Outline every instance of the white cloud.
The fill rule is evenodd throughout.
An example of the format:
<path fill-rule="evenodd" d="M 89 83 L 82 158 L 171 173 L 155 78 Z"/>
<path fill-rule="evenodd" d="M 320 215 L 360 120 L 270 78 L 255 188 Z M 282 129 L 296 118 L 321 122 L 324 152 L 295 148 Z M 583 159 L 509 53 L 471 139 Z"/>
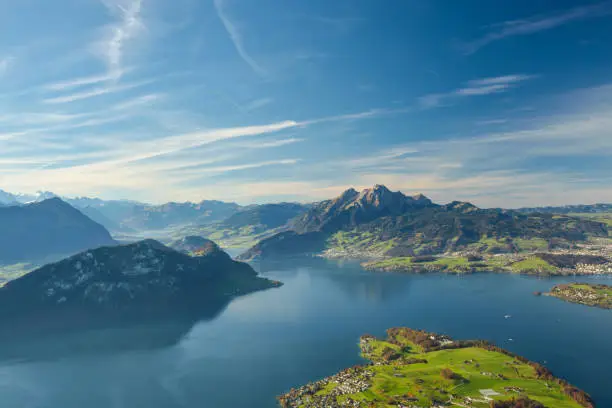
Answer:
<path fill-rule="evenodd" d="M 508 21 L 491 26 L 489 32 L 484 36 L 470 43 L 465 44 L 464 50 L 466 54 L 473 54 L 481 48 L 491 43 L 508 37 L 533 34 L 542 31 L 547 30 L 576 21 L 612 14 L 612 2 L 608 1 L 586 6 L 582 6 L 567 10 L 550 14 L 534 16 L 525 19 Z"/>
<path fill-rule="evenodd" d="M 180 167 L 176 167 L 170 170 L 174 174 L 180 174 L 181 178 L 181 181 L 186 181 L 192 179 L 198 179 L 211 176 L 211 175 L 231 172 L 235 171 L 252 169 L 269 166 L 280 165 L 292 165 L 298 163 L 300 159 L 280 159 L 278 160 L 272 160 L 260 162 L 211 167 L 194 166 Z"/>
<path fill-rule="evenodd" d="M 419 99 L 420 106 L 425 109 L 438 107 L 450 102 L 454 99 L 462 97 L 479 96 L 500 93 L 507 91 L 521 82 L 534 78 L 536 76 L 530 75 L 517 74 L 515 75 L 508 75 L 496 77 L 491 77 L 478 79 L 467 81 L 466 86 L 447 93 L 440 93 L 425 95 Z"/>
<path fill-rule="evenodd" d="M 267 71 L 260 66 L 249 54 L 244 46 L 242 35 L 236 24 L 233 23 L 227 15 L 225 11 L 225 0 L 214 0 L 214 5 L 219 18 L 223 24 L 233 43 L 236 50 L 241 58 L 259 75 L 264 77 L 267 75 Z"/>
<path fill-rule="evenodd" d="M 243 142 L 237 145 L 233 145 L 233 147 L 238 148 L 249 148 L 253 149 L 270 148 L 279 147 L 296 143 L 303 142 L 305 139 L 297 138 L 287 138 L 283 139 L 268 141 L 263 141 Z"/>
<path fill-rule="evenodd" d="M 255 110 L 263 107 L 273 102 L 273 98 L 260 98 L 262 99 L 257 99 L 251 102 L 245 106 L 246 111 L 250 111 Z"/>
<path fill-rule="evenodd" d="M 508 122 L 508 119 L 491 119 L 489 120 L 485 120 L 477 121 L 476 124 L 480 126 L 497 125 L 504 124 Z"/>
<path fill-rule="evenodd" d="M 458 89 L 458 90 L 454 92 L 454 95 L 470 96 L 473 95 L 485 95 L 502 92 L 506 90 L 510 87 L 510 84 L 496 84 L 492 85 L 467 88 Z"/>
<path fill-rule="evenodd" d="M 133 39 L 146 28 L 141 18 L 141 14 L 143 6 L 143 0 L 102 0 L 102 3 L 107 7 L 111 14 L 117 17 L 118 21 L 107 27 L 107 32 L 104 39 L 98 44 L 101 53 L 107 63 L 109 70 L 109 74 L 112 78 L 117 79 L 124 73 L 122 66 L 124 53 L 127 42 Z"/>
<path fill-rule="evenodd" d="M 468 85 L 474 87 L 494 85 L 500 84 L 505 85 L 519 82 L 534 78 L 534 75 L 526 75 L 520 74 L 518 75 L 508 75 L 496 77 L 491 77 L 473 80 L 468 81 Z"/>
<path fill-rule="evenodd" d="M 44 85 L 43 88 L 53 91 L 58 91 L 75 88 L 83 86 L 96 84 L 113 80 L 129 71 L 125 69 L 118 69 L 116 72 L 90 76 L 86 77 L 81 77 Z"/>
<path fill-rule="evenodd" d="M 5 74 L 13 63 L 14 63 L 15 59 L 13 56 L 5 56 L 7 57 L 0 58 L 0 75 L 1 75 Z"/>
<path fill-rule="evenodd" d="M 43 102 L 49 104 L 55 104 L 68 103 L 112 93 L 121 92 L 152 83 L 154 80 L 142 80 L 144 81 L 135 82 L 122 85 L 114 85 L 100 88 L 96 88 L 84 91 L 66 95 L 44 99 Z"/>
<path fill-rule="evenodd" d="M 149 94 L 144 95 L 121 102 L 111 106 L 110 109 L 117 110 L 123 110 L 149 104 L 152 102 L 158 101 L 164 97 L 164 95 L 160 93 L 155 93 Z"/>

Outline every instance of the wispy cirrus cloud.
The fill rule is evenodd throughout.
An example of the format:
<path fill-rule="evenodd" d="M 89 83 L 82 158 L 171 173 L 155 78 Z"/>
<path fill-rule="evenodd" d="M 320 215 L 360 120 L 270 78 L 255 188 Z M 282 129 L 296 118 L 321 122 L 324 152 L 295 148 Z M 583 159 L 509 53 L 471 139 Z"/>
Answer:
<path fill-rule="evenodd" d="M 0 75 L 1 75 L 5 74 L 13 63 L 14 63 L 15 59 L 14 57 L 9 55 L 2 58 L 0 58 Z"/>
<path fill-rule="evenodd" d="M 96 88 L 61 96 L 53 97 L 45 99 L 41 102 L 48 104 L 60 104 L 83 100 L 107 94 L 121 92 L 142 86 L 149 84 L 155 81 L 154 79 L 150 79 L 129 83 L 122 85 L 112 85 L 105 87 Z"/>
<path fill-rule="evenodd" d="M 366 119 L 372 117 L 368 110 L 367 114 L 338 115 L 313 121 L 294 121 L 290 120 L 259 125 L 211 129 L 154 138 L 138 138 L 129 140 L 121 136 L 113 140 L 92 129 L 91 135 L 78 138 L 79 147 L 73 153 L 55 149 L 51 151 L 28 150 L 26 145 L 19 155 L 12 154 L 11 159 L 24 160 L 18 170 L 0 175 L 0 180 L 8 189 L 21 190 L 26 189 L 34 191 L 42 188 L 51 189 L 61 194 L 85 194 L 89 192 L 112 189 L 133 192 L 153 199 L 153 191 L 168 189 L 180 192 L 184 183 L 190 184 L 197 178 L 205 178 L 227 173 L 272 166 L 289 166 L 297 164 L 301 157 L 279 158 L 249 162 L 235 162 L 240 156 L 251 157 L 248 153 L 251 149 L 275 148 L 305 141 L 302 138 L 290 137 L 275 139 L 256 139 L 269 134 L 316 125 L 327 122 Z M 63 128 L 83 125 L 82 121 L 63 126 Z M 216 142 L 237 140 L 225 145 Z M 188 172 L 185 166 L 190 166 L 193 170 Z M 5 156 L 0 149 L 0 160 Z M 224 165 L 222 161 L 235 161 Z M 105 118 L 94 118 L 90 121 L 100 120 Z"/>
<path fill-rule="evenodd" d="M 262 98 L 254 100 L 246 105 L 245 108 L 248 111 L 250 111 L 258 109 L 270 104 L 274 101 L 272 98 Z"/>
<path fill-rule="evenodd" d="M 44 85 L 43 88 L 47 90 L 54 91 L 58 91 L 81 87 L 82 86 L 92 85 L 100 83 L 107 82 L 113 80 L 129 71 L 126 69 L 117 69 L 117 71 L 111 73 L 107 73 L 85 77 L 80 77 L 48 84 Z"/>
<path fill-rule="evenodd" d="M 547 30 L 576 21 L 597 17 L 604 16 L 612 14 L 612 0 L 586 6 L 582 6 L 549 14 L 533 16 L 525 19 L 507 21 L 490 26 L 487 34 L 480 38 L 463 45 L 464 54 L 472 54 L 476 52 L 481 48 L 491 43 L 505 38 L 514 36 L 527 35 L 542 31 Z"/>
<path fill-rule="evenodd" d="M 267 71 L 256 62 L 247 51 L 244 45 L 242 34 L 237 26 L 228 16 L 225 9 L 225 0 L 214 0 L 215 9 L 219 18 L 223 24 L 236 50 L 241 58 L 252 68 L 254 72 L 263 77 L 267 76 Z"/>
<path fill-rule="evenodd" d="M 133 39 L 146 28 L 142 20 L 141 15 L 143 4 L 143 0 L 101 0 L 111 14 L 117 18 L 116 22 L 108 26 L 104 38 L 95 45 L 98 51 L 106 61 L 108 68 L 108 73 L 112 78 L 116 79 L 120 78 L 124 71 L 122 67 L 125 48 L 128 41 Z"/>
<path fill-rule="evenodd" d="M 440 93 L 425 95 L 419 99 L 420 106 L 425 109 L 437 107 L 449 102 L 457 98 L 473 96 L 479 96 L 500 93 L 504 92 L 522 82 L 534 78 L 534 75 L 515 74 L 517 75 L 508 75 L 496 77 L 490 77 L 472 80 L 468 81 L 465 86 L 447 93 Z"/>

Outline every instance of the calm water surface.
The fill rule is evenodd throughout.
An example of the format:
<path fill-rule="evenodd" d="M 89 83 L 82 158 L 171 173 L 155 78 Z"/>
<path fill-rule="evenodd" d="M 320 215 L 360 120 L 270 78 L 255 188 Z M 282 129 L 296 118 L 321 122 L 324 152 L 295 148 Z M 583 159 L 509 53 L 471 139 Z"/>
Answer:
<path fill-rule="evenodd" d="M 362 271 L 358 266 L 317 260 L 301 265 L 261 266 L 263 275 L 286 283 L 282 288 L 256 293 L 233 301 L 212 320 L 192 323 L 174 323 L 84 334 L 64 339 L 42 339 L 24 348 L 18 358 L 11 354 L 0 355 L 0 406 L 11 408 L 74 408 L 275 407 L 275 396 L 291 388 L 361 362 L 357 345 L 358 337 L 365 333 L 383 335 L 385 329 L 394 326 L 408 326 L 451 335 L 457 339 L 484 338 L 536 361 L 543 362 L 555 373 L 591 393 L 600 407 L 612 407 L 612 385 L 609 373 L 612 355 L 612 312 L 563 302 L 553 298 L 533 296 L 534 291 L 547 291 L 553 284 L 573 279 L 540 279 L 510 275 L 481 274 L 468 276 L 378 274 Z M 579 279 L 611 283 L 611 279 Z"/>

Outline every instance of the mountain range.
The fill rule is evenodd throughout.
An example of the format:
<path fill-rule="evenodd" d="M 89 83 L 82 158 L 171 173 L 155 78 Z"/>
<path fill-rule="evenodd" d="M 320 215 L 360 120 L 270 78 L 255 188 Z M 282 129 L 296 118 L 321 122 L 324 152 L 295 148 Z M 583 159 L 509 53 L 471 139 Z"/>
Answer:
<path fill-rule="evenodd" d="M 566 214 L 570 214 L 574 213 L 579 214 L 588 214 L 607 213 L 612 212 L 612 204 L 602 203 L 596 203 L 598 204 L 586 205 L 575 205 L 557 206 L 535 207 L 525 207 L 517 209 L 517 211 L 525 213 L 545 213 Z"/>
<path fill-rule="evenodd" d="M 334 199 L 314 204 L 307 212 L 291 221 L 292 228 L 262 240 L 239 258 L 248 259 L 323 253 L 330 256 L 340 256 L 362 258 L 388 256 L 412 256 L 438 254 L 465 249 L 494 252 L 513 252 L 537 246 L 547 248 L 570 246 L 572 242 L 585 241 L 589 236 L 608 237 L 608 228 L 605 223 L 580 218 L 542 213 L 524 214 L 517 211 L 497 209 L 481 209 L 470 203 L 457 201 L 443 205 L 436 204 L 423 195 L 407 196 L 400 192 L 393 192 L 384 186 L 378 185 L 360 192 L 350 189 Z"/>
<path fill-rule="evenodd" d="M 278 203 L 272 204 L 251 205 L 241 208 L 223 221 L 209 224 L 187 226 L 177 231 L 177 236 L 196 235 L 205 236 L 218 242 L 225 247 L 239 247 L 243 248 L 251 246 L 260 240 L 264 239 L 282 231 L 289 230 L 296 217 L 306 212 L 312 205 L 293 203 Z"/>
<path fill-rule="evenodd" d="M 171 202 L 159 205 L 148 204 L 130 200 L 103 200 L 98 198 L 78 197 L 74 198 L 62 197 L 62 200 L 76 208 L 112 232 L 128 232 L 154 230 L 158 230 L 166 228 L 191 224 L 205 224 L 223 220 L 237 211 L 241 207 L 236 204 L 213 200 L 204 200 L 198 203 L 187 202 L 183 203 Z M 39 192 L 33 195 L 23 194 L 13 194 L 0 190 L 0 204 L 7 206 L 13 206 L 39 202 L 59 196 L 51 192 Z"/>
<path fill-rule="evenodd" d="M 8 204 L 0 209 L 0 220 L 7 231 L 2 237 L 4 244 L 0 249 L 0 262 L 15 262 L 54 255 L 59 253 L 68 255 L 80 250 L 114 243 L 108 231 L 129 242 L 146 237 L 157 237 L 168 243 L 191 236 L 203 237 L 218 242 L 224 247 L 252 247 L 240 257 L 247 259 L 282 255 L 321 254 L 332 256 L 372 258 L 376 257 L 429 255 L 462 250 L 485 251 L 489 253 L 570 247 L 576 242 L 583 242 L 590 237 L 608 237 L 608 204 L 511 210 L 479 208 L 470 203 L 457 201 L 441 205 L 420 194 L 411 196 L 392 191 L 381 184 L 359 192 L 350 188 L 335 198 L 311 204 L 283 203 L 240 206 L 234 203 L 206 200 L 196 203 L 168 203 L 161 205 L 150 205 L 128 200 L 104 200 L 84 197 L 62 200 L 56 197 L 39 202 L 35 200 L 55 195 L 48 192 L 41 193 L 29 204 L 14 204 L 31 197 L 0 192 L 0 199 Z M 589 213 L 579 217 L 573 215 L 574 210 Z M 54 207 L 63 216 L 52 215 Z"/>
<path fill-rule="evenodd" d="M 115 241 L 103 226 L 95 222 L 67 203 L 58 198 L 53 198 L 25 205 L 0 207 L 0 224 L 2 231 L 0 235 L 0 263 L 7 263 L 23 261 L 38 261 L 55 257 L 73 254 L 80 251 L 105 245 L 115 245 Z"/>

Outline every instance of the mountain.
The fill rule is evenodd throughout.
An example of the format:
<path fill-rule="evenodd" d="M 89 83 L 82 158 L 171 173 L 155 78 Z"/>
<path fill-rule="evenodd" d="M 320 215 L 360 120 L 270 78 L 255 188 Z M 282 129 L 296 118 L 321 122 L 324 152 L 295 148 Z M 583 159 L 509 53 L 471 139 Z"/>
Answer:
<path fill-rule="evenodd" d="M 57 195 L 51 192 L 45 191 L 39 191 L 35 194 L 14 194 L 7 192 L 3 190 L 0 190 L 0 204 L 11 205 L 17 205 L 43 201 L 52 198 L 57 197 Z"/>
<path fill-rule="evenodd" d="M 203 225 L 192 225 L 182 228 L 178 232 L 181 236 L 190 235 L 199 235 L 216 241 L 225 248 L 234 247 L 247 248 L 259 241 L 280 232 L 290 229 L 295 217 L 300 215 L 309 209 L 309 205 L 294 203 L 280 203 L 274 204 L 252 205 L 240 208 L 239 210 L 222 221 Z"/>
<path fill-rule="evenodd" d="M 331 232 L 369 222 L 381 217 L 400 215 L 412 210 L 433 206 L 432 201 L 420 194 L 413 197 L 407 196 L 400 192 L 392 192 L 384 186 L 376 185 L 372 188 L 358 192 L 352 188 L 347 190 L 335 199 L 323 201 L 315 205 L 301 217 L 294 221 L 294 228 L 296 232 L 301 233 L 316 231 L 324 231 Z"/>
<path fill-rule="evenodd" d="M 70 327 L 83 323 L 89 324 L 97 318 L 123 321 L 130 316 L 137 320 L 167 316 L 203 313 L 206 304 L 227 300 L 239 295 L 276 286 L 274 282 L 259 277 L 249 265 L 232 260 L 229 255 L 217 248 L 202 256 L 192 257 L 169 248 L 154 240 L 145 240 L 131 244 L 93 249 L 52 264 L 47 265 L 11 282 L 0 288 L 0 321 L 15 321 L 23 329 L 40 330 L 66 325 Z"/>
<path fill-rule="evenodd" d="M 559 206 L 537 207 L 530 207 L 520 208 L 515 211 L 525 213 L 553 213 L 558 214 L 581 213 L 612 213 L 612 204 L 604 203 L 596 203 L 598 204 L 586 205 L 573 205 Z"/>
<path fill-rule="evenodd" d="M 15 205 L 19 204 L 19 203 L 16 196 L 12 194 L 0 189 L 0 205 Z"/>
<path fill-rule="evenodd" d="M 74 198 L 66 198 L 65 201 L 81 211 L 97 222 L 103 225 L 111 232 L 132 232 L 132 229 L 124 225 L 124 221 L 134 215 L 135 208 L 145 206 L 145 204 L 136 201 L 126 200 L 103 200 L 98 198 L 80 197 Z"/>
<path fill-rule="evenodd" d="M 220 251 L 219 247 L 214 241 L 198 236 L 188 236 L 181 239 L 175 241 L 170 244 L 170 247 L 177 251 L 184 253 L 190 254 L 205 255 L 209 253 L 214 252 Z"/>
<path fill-rule="evenodd" d="M 608 228 L 605 223 L 579 218 L 549 214 L 524 214 L 514 211 L 495 209 L 481 209 L 470 203 L 455 201 L 445 205 L 434 204 L 427 198 L 421 195 L 409 197 L 399 192 L 392 192 L 383 186 L 378 185 L 360 192 L 349 189 L 336 198 L 316 204 L 303 215 L 294 220 L 293 229 L 262 240 L 238 258 L 249 259 L 310 254 L 321 254 L 354 258 L 394 257 L 428 255 L 464 250 L 495 252 L 513 252 L 571 246 L 572 242 L 585 241 L 590 237 L 608 237 Z"/>
<path fill-rule="evenodd" d="M 267 230 L 277 228 L 286 225 L 290 220 L 306 211 L 308 206 L 296 203 L 280 203 L 274 204 L 253 205 L 245 207 L 241 209 L 221 222 L 224 227 L 231 228 L 240 228 L 252 226 Z"/>
<path fill-rule="evenodd" d="M 129 233 L 138 231 L 157 230 L 173 227 L 195 224 L 203 225 L 221 221 L 232 215 L 241 208 L 238 204 L 212 200 L 204 200 L 198 203 L 187 202 L 183 203 L 171 202 L 159 205 L 148 204 L 130 200 L 103 200 L 98 198 L 80 197 L 70 198 L 62 197 L 63 200 L 84 213 L 113 232 Z M 40 191 L 35 194 L 13 194 L 0 190 L 0 205 L 20 205 L 43 201 L 50 198 L 58 197 L 55 193 L 44 191 Z"/>
<path fill-rule="evenodd" d="M 0 262 L 32 261 L 60 255 L 72 254 L 86 249 L 115 244 L 109 233 L 102 225 L 98 224 L 67 203 L 58 198 L 53 198 L 40 202 L 18 206 L 0 207 Z"/>
<path fill-rule="evenodd" d="M 130 231 L 130 229 L 123 227 L 112 220 L 106 216 L 99 210 L 94 207 L 90 206 L 84 207 L 77 207 L 82 213 L 97 223 L 105 227 L 107 230 L 116 232 L 117 231 Z"/>
<path fill-rule="evenodd" d="M 198 203 L 178 203 L 172 202 L 160 205 L 138 205 L 133 208 L 131 215 L 121 220 L 121 224 L 130 228 L 137 230 L 151 230 L 162 229 L 173 226 L 179 226 L 191 224 L 208 224 L 213 222 L 222 220 L 235 213 L 241 207 L 237 204 L 211 200 L 205 200 Z"/>

